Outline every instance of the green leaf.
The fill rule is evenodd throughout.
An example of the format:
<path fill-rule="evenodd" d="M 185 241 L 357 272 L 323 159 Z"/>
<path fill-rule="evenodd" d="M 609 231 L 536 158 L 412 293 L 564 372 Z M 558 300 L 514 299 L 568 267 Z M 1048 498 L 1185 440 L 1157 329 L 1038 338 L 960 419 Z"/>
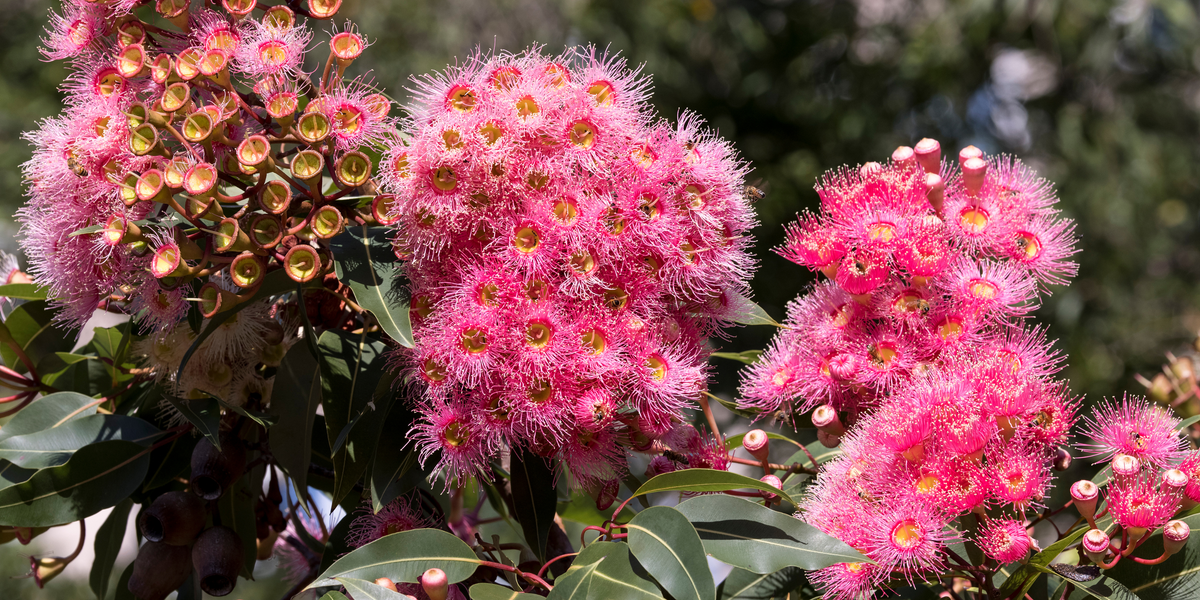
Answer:
<path fill-rule="evenodd" d="M 200 438 L 188 434 L 174 439 L 169 443 L 154 450 L 151 455 L 151 460 L 148 475 L 142 488 L 143 491 L 149 491 L 169 483 L 190 467 L 190 458 L 196 444 Z"/>
<path fill-rule="evenodd" d="M 181 399 L 167 393 L 163 395 L 171 405 L 191 424 L 217 448 L 220 449 L 219 432 L 219 427 L 221 415 L 220 410 L 220 405 L 216 398 L 210 397 L 194 399 Z"/>
<path fill-rule="evenodd" d="M 39 398 L 20 411 L 0 429 L 0 440 L 29 434 L 61 426 L 73 420 L 97 414 L 96 399 L 73 392 L 59 392 Z"/>
<path fill-rule="evenodd" d="M 1089 581 L 1081 582 L 1071 580 L 1070 583 L 1074 585 L 1075 589 L 1070 598 L 1078 600 L 1088 598 L 1123 600 L 1140 600 L 1139 596 L 1135 594 L 1125 586 L 1107 574 L 1103 574 L 1097 578 Z M 1056 579 L 1067 581 L 1056 573 L 1049 571 L 1047 572 Z M 1188 598 L 1194 598 L 1195 590 L 1192 590 Z M 1148 597 L 1157 598 L 1163 597 L 1155 595 Z"/>
<path fill-rule="evenodd" d="M 681 503 L 677 508 L 691 523 L 699 535 L 706 553 L 725 563 L 760 574 L 769 574 L 790 566 L 800 567 L 806 570 L 817 570 L 837 563 L 854 562 L 868 562 L 867 558 L 841 541 L 798 519 L 743 499 L 722 494 L 696 497 Z"/>
<path fill-rule="evenodd" d="M 40 470 L 27 481 L 0 490 L 0 525 L 17 525 L 31 527 L 60 525 L 78 520 L 115 505 L 135 492 L 144 478 L 148 468 L 150 450 L 132 442 L 113 440 L 85 446 L 76 452 L 66 464 L 56 467 Z"/>
<path fill-rule="evenodd" d="M 1200 421 L 1200 415 L 1195 415 L 1180 421 L 1175 428 L 1178 431 L 1183 431 L 1188 427 Z"/>
<path fill-rule="evenodd" d="M 370 491 L 374 511 L 378 512 L 396 498 L 415 488 L 424 478 L 424 473 L 419 469 L 414 469 L 418 461 L 417 451 L 413 448 L 405 448 L 408 442 L 406 436 L 396 435 L 381 435 L 376 446 L 370 474 Z M 414 416 L 402 403 L 397 402 L 392 405 L 384 425 L 384 432 L 405 432 L 409 430 Z"/>
<path fill-rule="evenodd" d="M 1003 598 L 1016 594 L 1019 598 L 1032 587 L 1040 574 L 1048 571 L 1047 566 L 1070 545 L 1074 543 L 1084 535 L 1089 528 L 1085 526 L 1081 526 L 1058 541 L 1032 556 L 1027 563 L 1022 565 L 1005 580 L 999 591 Z"/>
<path fill-rule="evenodd" d="M 791 497 L 779 490 L 758 480 L 731 472 L 711 469 L 683 469 L 653 477 L 635 491 L 634 495 L 639 495 L 668 491 L 684 491 L 707 492 L 749 489 L 761 490 L 775 493 L 793 505 L 797 504 Z"/>
<path fill-rule="evenodd" d="M 730 292 L 728 295 L 729 303 L 725 310 L 723 317 L 735 323 L 746 325 L 772 325 L 779 326 L 780 324 L 771 317 L 757 304 L 742 295 Z"/>
<path fill-rule="evenodd" d="M 128 589 L 128 582 L 132 574 L 134 566 L 132 560 L 123 571 L 116 586 L 114 600 L 137 600 Z"/>
<path fill-rule="evenodd" d="M 423 572 L 434 567 L 440 568 L 446 573 L 449 583 L 456 583 L 467 579 L 476 569 L 480 562 L 471 548 L 454 535 L 443 531 L 431 529 L 418 529 L 388 535 L 361 547 L 338 559 L 319 577 L 304 589 L 308 589 L 339 584 L 334 578 L 349 577 L 371 581 L 385 576 L 396 582 L 416 583 Z"/>
<path fill-rule="evenodd" d="M 65 373 L 69 368 L 78 363 L 90 359 L 94 360 L 96 357 L 70 353 L 71 352 L 56 352 L 44 357 L 37 364 L 37 371 L 43 382 L 48 385 L 53 385 L 58 378 Z"/>
<path fill-rule="evenodd" d="M 367 470 L 393 397 L 391 386 L 393 375 L 383 368 L 383 355 L 387 348 L 378 336 L 336 330 L 323 332 L 318 341 L 321 373 L 322 401 L 335 474 L 334 503 L 338 503 L 351 491 Z"/>
<path fill-rule="evenodd" d="M 799 591 L 807 582 L 803 569 L 794 567 L 788 567 L 774 573 L 766 574 L 759 574 L 736 567 L 717 588 L 718 600 L 769 600 L 787 598 L 789 594 Z"/>
<path fill-rule="evenodd" d="M 714 352 L 710 354 L 711 357 L 722 358 L 739 362 L 749 365 L 754 364 L 758 361 L 763 353 L 763 350 L 748 350 L 737 353 L 721 352 Z"/>
<path fill-rule="evenodd" d="M 756 419 L 760 416 L 762 411 L 754 409 L 748 409 L 740 408 L 735 401 L 731 401 L 716 395 L 710 396 L 710 398 L 715 400 L 727 410 L 741 417 L 751 419 Z"/>
<path fill-rule="evenodd" d="M 41 288 L 35 284 L 29 283 L 18 283 L 12 284 L 0 285 L 0 297 L 35 301 L 48 299 L 48 292 L 47 288 Z"/>
<path fill-rule="evenodd" d="M 106 224 L 97 224 L 91 226 L 85 227 L 70 233 L 67 237 L 74 237 L 87 234 L 97 233 L 105 229 Z M 156 221 L 146 219 L 148 220 L 137 220 L 132 222 L 132 224 L 142 227 L 150 225 L 158 225 Z"/>
<path fill-rule="evenodd" d="M 345 577 L 338 577 L 337 581 L 342 584 L 352 600 L 407 600 L 412 597 L 398 592 L 387 589 L 372 582 L 360 579 Z"/>
<path fill-rule="evenodd" d="M 488 583 L 478 583 L 470 587 L 469 592 L 469 596 L 471 600 L 540 600 L 544 597 L 533 594 L 523 593 L 496 584 Z"/>
<path fill-rule="evenodd" d="M 629 532 L 627 541 L 631 552 L 660 585 L 676 600 L 715 600 L 715 587 L 699 537 L 696 531 L 681 512 L 673 508 L 662 506 L 653 506 L 637 514 L 627 525 Z"/>
<path fill-rule="evenodd" d="M 1148 600 L 1194 600 L 1200 585 L 1200 535 L 1195 534 L 1200 528 L 1200 515 L 1192 515 L 1179 520 L 1188 524 L 1193 532 L 1182 549 L 1161 564 L 1153 565 L 1142 565 L 1127 557 L 1121 560 L 1115 567 L 1104 572 L 1105 576 L 1120 582 L 1132 594 Z M 1161 555 L 1163 547 L 1161 534 L 1155 534 L 1135 551 L 1134 555 L 1146 558 L 1153 558 Z M 1085 593 L 1092 594 L 1097 589 L 1094 585 Z M 1114 598 L 1129 597 L 1113 595 Z"/>
<path fill-rule="evenodd" d="M 396 272 L 398 262 L 389 239 L 390 233 L 386 228 L 362 228 L 350 227 L 343 233 L 330 240 L 329 244 L 334 256 L 335 271 L 339 280 L 350 287 L 357 303 L 372 314 L 385 332 L 397 342 L 406 347 L 413 347 L 413 342 L 408 303 L 404 296 L 404 284 Z"/>
<path fill-rule="evenodd" d="M 321 597 L 321 600 L 350 600 L 345 595 L 338 591 L 330 591 Z"/>
<path fill-rule="evenodd" d="M 0 459 L 5 459 L 22 468 L 39 469 L 58 466 L 67 462 L 76 451 L 90 444 L 111 440 L 126 440 L 145 446 L 162 433 L 149 422 L 138 418 L 119 415 L 101 415 L 97 414 L 72 420 L 58 427 L 23 435 L 11 436 L 0 440 Z"/>
<path fill-rule="evenodd" d="M 53 324 L 53 314 L 46 301 L 31 301 L 16 307 L 0 325 L 0 340 L 6 338 L 22 349 L 33 365 L 37 365 L 45 356 L 60 352 L 68 352 L 74 346 L 75 338 L 66 328 Z M 6 365 L 20 373 L 26 373 L 28 369 L 8 343 L 0 343 L 0 356 Z"/>
<path fill-rule="evenodd" d="M 554 474 L 548 460 L 523 448 L 512 451 L 511 468 L 511 488 L 515 512 L 514 516 L 521 525 L 526 542 L 538 558 L 544 561 L 546 548 L 551 527 L 555 526 L 554 519 L 557 503 Z"/>
<path fill-rule="evenodd" d="M 94 558 L 89 575 L 89 584 L 98 600 L 104 600 L 116 559 L 123 541 L 129 519 L 129 515 L 133 504 L 131 499 L 126 498 L 115 506 L 94 536 Z"/>
<path fill-rule="evenodd" d="M 572 490 L 570 502 L 558 502 L 556 512 L 563 519 L 587 525 L 601 526 L 604 522 L 612 517 L 612 509 L 602 511 L 596 508 L 595 500 L 586 493 L 580 490 Z M 616 520 L 621 521 L 628 521 L 635 514 L 626 506 L 618 516 Z"/>
<path fill-rule="evenodd" d="M 307 474 L 311 460 L 311 434 L 321 397 L 320 371 L 316 360 L 305 344 L 294 344 L 283 358 L 276 372 L 271 396 L 270 410 L 277 420 L 269 429 L 269 445 L 273 456 L 302 490 L 306 488 Z"/>
<path fill-rule="evenodd" d="M 221 523 L 234 530 L 242 541 L 243 551 L 243 562 L 241 576 L 247 579 L 253 579 L 253 572 L 256 561 L 256 524 L 255 505 L 262 488 L 261 481 L 263 469 L 255 469 L 236 481 L 227 492 L 222 495 L 217 502 Z M 247 481 L 255 479 L 252 475 L 258 475 L 257 482 Z"/>
<path fill-rule="evenodd" d="M 651 581 L 646 571 L 631 554 L 629 544 L 610 542 L 593 542 L 580 552 L 566 572 L 555 580 L 554 588 L 549 595 L 550 600 L 647 600 L 662 599 L 663 595 L 657 585 Z"/>

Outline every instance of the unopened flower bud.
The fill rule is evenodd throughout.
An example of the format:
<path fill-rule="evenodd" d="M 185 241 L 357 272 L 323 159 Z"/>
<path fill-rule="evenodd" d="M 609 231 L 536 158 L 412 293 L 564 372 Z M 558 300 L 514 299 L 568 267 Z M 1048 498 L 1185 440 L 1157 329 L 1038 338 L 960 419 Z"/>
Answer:
<path fill-rule="evenodd" d="M 1070 466 L 1073 459 L 1070 453 L 1065 449 L 1060 447 L 1056 449 L 1053 465 L 1054 470 L 1061 472 L 1067 470 Z"/>
<path fill-rule="evenodd" d="M 769 437 L 762 429 L 754 429 L 747 433 L 743 438 L 743 447 L 753 456 L 760 461 L 767 461 L 769 454 Z"/>
<path fill-rule="evenodd" d="M 618 497 L 620 486 L 620 481 L 616 479 L 612 479 L 603 483 L 595 498 L 596 508 L 601 511 L 606 510 L 612 506 Z"/>
<path fill-rule="evenodd" d="M 1188 475 L 1179 469 L 1171 469 L 1164 472 L 1162 475 L 1160 491 L 1175 498 L 1181 498 L 1189 481 Z"/>
<path fill-rule="evenodd" d="M 912 148 L 907 146 L 900 146 L 895 149 L 891 156 L 892 161 L 898 165 L 908 167 L 916 164 L 916 156 Z"/>
<path fill-rule="evenodd" d="M 760 481 L 776 489 L 782 489 L 782 482 L 778 477 L 772 474 L 768 474 L 760 478 Z M 774 503 L 779 498 L 778 494 L 770 492 L 764 490 L 760 490 L 760 495 L 766 500 L 768 504 Z"/>
<path fill-rule="evenodd" d="M 868 162 L 862 165 L 859 170 L 862 177 L 873 177 L 879 175 L 883 170 L 881 163 L 871 161 L 873 162 Z"/>
<path fill-rule="evenodd" d="M 431 600 L 446 600 L 448 593 L 448 578 L 443 570 L 436 568 L 431 568 L 424 572 L 422 576 L 420 577 L 422 588 Z"/>
<path fill-rule="evenodd" d="M 841 436 L 832 434 L 822 430 L 818 430 L 817 435 L 818 441 L 827 448 L 837 448 L 840 444 Z"/>
<path fill-rule="evenodd" d="M 1119 480 L 1136 477 L 1141 472 L 1141 464 L 1139 460 L 1132 456 L 1124 454 L 1116 454 L 1113 459 L 1110 466 L 1114 477 Z"/>
<path fill-rule="evenodd" d="M 925 182 L 926 190 L 926 196 L 932 208 L 940 215 L 943 209 L 945 190 L 945 184 L 940 175 L 936 173 L 927 173 Z"/>
<path fill-rule="evenodd" d="M 1190 535 L 1190 527 L 1186 522 L 1179 520 L 1172 520 L 1165 525 L 1163 531 L 1164 555 L 1170 556 L 1176 553 L 1185 546 Z"/>
<path fill-rule="evenodd" d="M 941 147 L 938 141 L 930 138 L 923 138 L 917 143 L 913 149 L 917 161 L 926 172 L 930 174 L 940 174 Z"/>
<path fill-rule="evenodd" d="M 832 436 L 839 437 L 846 432 L 839 418 L 836 410 L 830 405 L 826 404 L 817 407 L 813 412 L 812 417 L 812 421 L 815 427 L 820 431 Z"/>
<path fill-rule="evenodd" d="M 975 195 L 981 191 L 988 168 L 988 164 L 984 159 L 976 157 L 977 158 L 971 158 L 962 163 L 963 182 L 968 194 Z"/>
<path fill-rule="evenodd" d="M 1084 535 L 1081 546 L 1085 553 L 1091 560 L 1097 564 L 1103 564 L 1110 545 L 1110 538 L 1106 533 L 1098 529 L 1091 529 Z"/>
<path fill-rule="evenodd" d="M 973 146 L 968 146 L 960 150 L 958 157 L 958 159 L 960 166 L 968 160 L 975 158 L 983 158 L 983 151 L 972 145 Z"/>
<path fill-rule="evenodd" d="M 398 592 L 398 589 L 396 585 L 391 579 L 385 577 L 376 579 L 374 583 L 379 586 L 387 589 L 394 592 Z"/>
<path fill-rule="evenodd" d="M 1078 512 L 1086 519 L 1090 521 L 1094 516 L 1099 494 L 1099 489 L 1096 484 L 1088 480 L 1079 480 L 1071 486 L 1070 491 L 1074 505 Z"/>

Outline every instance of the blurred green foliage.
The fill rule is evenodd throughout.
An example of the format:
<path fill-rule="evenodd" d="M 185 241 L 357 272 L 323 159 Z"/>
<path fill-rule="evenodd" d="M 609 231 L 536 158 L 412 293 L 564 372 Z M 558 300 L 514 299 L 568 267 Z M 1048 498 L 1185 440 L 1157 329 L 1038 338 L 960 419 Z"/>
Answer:
<path fill-rule="evenodd" d="M 685 107 L 698 112 L 740 148 L 768 196 L 758 204 L 761 267 L 753 283 L 758 301 L 776 318 L 812 277 L 768 251 L 782 241 L 782 224 L 817 201 L 812 185 L 822 170 L 887 157 L 896 146 L 935 136 L 949 150 L 973 143 L 989 152 L 1016 152 L 1059 186 L 1063 211 L 1079 222 L 1081 271 L 1071 288 L 1057 289 L 1037 315 L 1071 358 L 1066 373 L 1076 391 L 1095 397 L 1139 389 L 1131 375 L 1156 372 L 1164 351 L 1189 343 L 1200 326 L 1199 164 L 1200 30 L 1195 6 L 1182 0 L 1124 0 L 1120 2 L 887 0 L 614 0 L 346 0 L 339 18 L 352 18 L 375 43 L 351 71 L 370 74 L 402 102 L 409 75 L 443 67 L 477 48 L 518 50 L 537 41 L 553 52 L 566 44 L 591 43 L 620 52 L 654 76 L 656 106 L 669 118 Z M 56 110 L 56 88 L 64 67 L 38 62 L 37 40 L 49 1 L 6 0 L 0 33 L 0 200 L 9 216 L 21 200 L 18 166 L 30 153 L 17 134 Z M 761 327 L 739 330 L 724 350 L 763 348 L 774 331 Z M 722 391 L 733 391 L 738 363 L 719 364 Z"/>

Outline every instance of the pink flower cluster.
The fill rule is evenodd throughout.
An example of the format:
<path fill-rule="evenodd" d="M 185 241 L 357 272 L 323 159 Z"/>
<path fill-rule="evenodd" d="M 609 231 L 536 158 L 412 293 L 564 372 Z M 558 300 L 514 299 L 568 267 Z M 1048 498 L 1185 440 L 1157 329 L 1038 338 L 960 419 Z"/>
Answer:
<path fill-rule="evenodd" d="M 1072 501 L 1075 507 L 1093 528 L 1085 539 L 1084 548 L 1093 560 L 1105 568 L 1115 565 L 1122 555 L 1128 556 L 1156 530 L 1163 527 L 1166 542 L 1162 559 L 1132 558 L 1144 564 L 1155 564 L 1170 556 L 1190 534 L 1186 523 L 1170 520 L 1181 510 L 1188 510 L 1200 504 L 1200 451 L 1188 451 L 1185 437 L 1179 429 L 1180 422 L 1168 407 L 1156 405 L 1141 397 L 1124 396 L 1120 401 L 1112 400 L 1100 405 L 1087 420 L 1084 436 L 1090 441 L 1079 446 L 1090 456 L 1101 457 L 1097 464 L 1107 462 L 1107 488 L 1102 495 L 1100 486 L 1088 480 L 1077 481 L 1071 488 Z M 1096 528 L 1096 519 L 1107 513 L 1120 529 L 1120 541 L 1113 547 L 1125 550 L 1107 557 L 1110 541 L 1109 534 Z M 1102 496 L 1104 511 L 1096 514 Z"/>
<path fill-rule="evenodd" d="M 391 148 L 381 174 L 395 195 L 396 251 L 407 259 L 416 347 L 396 356 L 420 387 L 418 438 L 424 460 L 439 453 L 438 468 L 452 479 L 479 473 L 502 447 L 524 447 L 562 460 L 580 486 L 614 481 L 629 446 L 644 448 L 677 426 L 682 410 L 707 388 L 705 340 L 742 307 L 754 261 L 746 252 L 754 219 L 742 186 L 746 167 L 727 142 L 702 129 L 698 117 L 684 113 L 674 127 L 655 117 L 647 101 L 649 80 L 626 68 L 624 61 L 585 47 L 551 57 L 534 48 L 522 54 L 479 57 L 418 81 L 405 143 Z"/>
<path fill-rule="evenodd" d="M 1005 563 L 1022 558 L 1034 543 L 1024 529 L 1024 511 L 1041 503 L 1051 479 L 1050 467 L 1073 422 L 1076 408 L 1063 383 L 1050 378 L 1061 361 L 1040 329 L 1023 322 L 1047 284 L 1060 283 L 1074 273 L 1072 224 L 1058 215 L 1051 187 L 1018 161 L 1005 157 L 986 159 L 973 146 L 961 151 L 958 164 L 941 161 L 938 142 L 924 139 L 915 149 L 899 148 L 890 162 L 831 172 L 818 187 L 822 208 L 791 226 L 781 254 L 828 277 L 790 305 L 785 327 L 759 362 L 745 372 L 742 388 L 745 408 L 801 414 L 819 405 L 812 418 L 827 446 L 840 446 L 843 454 L 824 466 L 802 507 L 802 518 L 863 552 L 877 564 L 836 565 L 815 575 L 829 598 L 859 598 L 896 577 L 912 581 L 944 567 L 948 543 L 960 538 L 952 525 L 959 516 L 989 508 L 1008 508 L 1012 517 L 985 519 L 974 542 L 992 558 Z"/>

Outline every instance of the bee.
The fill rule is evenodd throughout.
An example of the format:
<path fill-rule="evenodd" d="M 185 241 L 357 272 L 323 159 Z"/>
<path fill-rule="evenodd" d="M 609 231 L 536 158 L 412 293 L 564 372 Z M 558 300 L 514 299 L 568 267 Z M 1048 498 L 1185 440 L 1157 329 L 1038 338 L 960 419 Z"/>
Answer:
<path fill-rule="evenodd" d="M 744 198 L 749 202 L 757 202 L 765 197 L 765 191 L 762 189 L 753 185 L 746 185 L 744 191 Z"/>
<path fill-rule="evenodd" d="M 87 177 L 89 173 L 73 152 L 67 156 L 67 165 L 70 170 L 79 177 Z"/>

